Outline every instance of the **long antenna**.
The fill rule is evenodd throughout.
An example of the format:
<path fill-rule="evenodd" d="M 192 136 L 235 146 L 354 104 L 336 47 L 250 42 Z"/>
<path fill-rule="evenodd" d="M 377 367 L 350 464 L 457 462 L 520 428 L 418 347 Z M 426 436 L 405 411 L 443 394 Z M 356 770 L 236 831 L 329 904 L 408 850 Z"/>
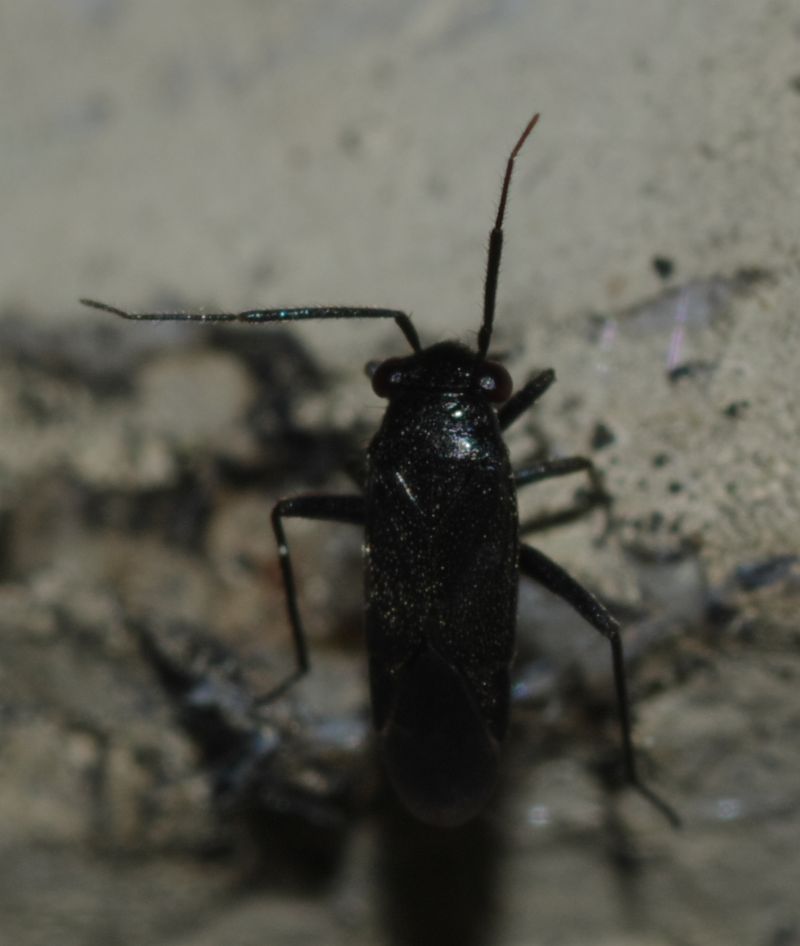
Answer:
<path fill-rule="evenodd" d="M 277 309 L 256 309 L 237 312 L 185 312 L 181 311 L 159 312 L 133 312 L 92 299 L 82 298 L 80 302 L 85 306 L 113 314 L 125 319 L 141 321 L 241 322 L 249 324 L 313 320 L 348 319 L 368 319 L 393 318 L 413 350 L 419 353 L 422 349 L 418 335 L 409 315 L 402 311 L 379 308 L 339 306 L 299 307 Z"/>
<path fill-rule="evenodd" d="M 485 359 L 490 343 L 494 319 L 495 305 L 503 241 L 503 223 L 509 188 L 515 160 L 527 138 L 539 120 L 540 114 L 536 113 L 527 125 L 510 154 L 507 164 L 495 224 L 490 234 L 484 294 L 484 307 L 483 320 L 478 337 L 478 354 L 479 360 Z"/>

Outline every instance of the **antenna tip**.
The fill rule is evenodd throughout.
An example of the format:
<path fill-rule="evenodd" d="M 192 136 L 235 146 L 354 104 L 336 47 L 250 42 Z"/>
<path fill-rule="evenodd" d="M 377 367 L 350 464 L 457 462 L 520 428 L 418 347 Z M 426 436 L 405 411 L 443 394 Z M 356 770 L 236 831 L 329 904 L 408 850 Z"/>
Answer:
<path fill-rule="evenodd" d="M 124 318 L 131 318 L 130 313 L 118 308 L 99 301 L 87 298 L 80 298 L 79 301 L 84 306 L 117 315 Z"/>
<path fill-rule="evenodd" d="M 540 112 L 535 113 L 526 126 L 516 145 L 513 150 L 511 156 L 512 160 L 516 157 L 528 137 L 540 119 Z"/>

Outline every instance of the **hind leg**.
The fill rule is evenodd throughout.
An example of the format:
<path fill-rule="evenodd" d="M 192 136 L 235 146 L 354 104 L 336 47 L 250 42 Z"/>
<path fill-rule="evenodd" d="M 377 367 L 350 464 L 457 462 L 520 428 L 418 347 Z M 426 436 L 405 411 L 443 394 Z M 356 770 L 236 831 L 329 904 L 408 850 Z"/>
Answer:
<path fill-rule="evenodd" d="M 622 739 L 624 764 L 628 782 L 660 811 L 674 827 L 680 826 L 680 819 L 672 808 L 641 781 L 637 772 L 624 661 L 624 656 L 619 623 L 597 599 L 561 567 L 535 548 L 522 544 L 520 548 L 520 571 L 570 604 L 587 622 L 607 639 L 611 646 L 613 668 Z"/>

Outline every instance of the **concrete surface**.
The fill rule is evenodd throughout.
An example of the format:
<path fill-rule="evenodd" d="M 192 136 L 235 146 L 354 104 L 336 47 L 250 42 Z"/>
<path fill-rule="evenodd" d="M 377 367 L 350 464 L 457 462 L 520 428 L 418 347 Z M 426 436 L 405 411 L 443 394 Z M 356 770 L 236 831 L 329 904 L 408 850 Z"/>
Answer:
<path fill-rule="evenodd" d="M 339 2 L 8 1 L 0 5 L 0 482 L 3 604 L 0 923 L 10 943 L 311 943 L 674 944 L 787 946 L 800 941 L 796 855 L 800 838 L 798 651 L 797 300 L 800 296 L 800 11 L 782 0 L 671 2 Z M 501 805 L 467 835 L 450 841 L 397 823 L 367 776 L 325 882 L 289 872 L 283 855 L 257 856 L 217 824 L 203 767 L 132 640 L 126 618 L 139 612 L 198 623 L 238 651 L 283 640 L 281 593 L 258 569 L 275 570 L 266 518 L 274 495 L 326 482 L 327 460 L 344 452 L 332 429 L 364 439 L 381 414 L 361 371 L 365 360 L 404 350 L 392 325 L 296 327 L 293 341 L 230 342 L 168 327 L 113 325 L 75 302 L 85 294 L 134 308 L 332 303 L 394 306 L 412 312 L 423 339 L 472 338 L 479 325 L 485 248 L 508 148 L 534 110 L 544 117 L 519 160 L 509 206 L 495 341 L 519 383 L 535 368 L 554 366 L 560 381 L 511 439 L 518 458 L 545 442 L 556 454 L 592 453 L 614 499 L 608 535 L 600 515 L 545 535 L 541 546 L 610 600 L 629 621 L 638 727 L 656 782 L 685 815 L 686 830 L 674 835 L 634 797 L 608 798 L 590 771 L 615 742 L 614 726 L 588 731 L 565 692 L 521 712 Z M 345 638 L 358 613 L 357 536 L 338 540 L 298 526 L 296 543 L 310 578 L 303 588 L 315 642 L 331 650 L 329 613 Z M 526 515 L 557 504 L 573 489 L 549 484 L 523 498 Z M 591 681 L 606 652 L 592 640 L 574 659 Z M 324 436 L 325 450 L 310 453 L 294 422 Z M 223 471 L 266 470 L 263 487 Z M 321 658 L 325 679 L 338 679 L 336 653 Z"/>

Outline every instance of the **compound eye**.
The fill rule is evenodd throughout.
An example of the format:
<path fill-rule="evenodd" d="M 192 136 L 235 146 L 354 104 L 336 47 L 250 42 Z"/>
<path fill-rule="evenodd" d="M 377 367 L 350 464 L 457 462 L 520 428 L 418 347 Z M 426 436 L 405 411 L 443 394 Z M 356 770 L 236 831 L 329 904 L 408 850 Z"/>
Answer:
<path fill-rule="evenodd" d="M 513 382 L 507 370 L 497 362 L 486 362 L 483 367 L 479 383 L 481 389 L 493 403 L 501 403 L 507 401 L 512 392 Z"/>
<path fill-rule="evenodd" d="M 395 358 L 390 358 L 379 364 L 372 373 L 371 377 L 373 390 L 377 396 L 384 398 L 389 397 L 392 391 L 402 381 L 401 359 Z"/>

